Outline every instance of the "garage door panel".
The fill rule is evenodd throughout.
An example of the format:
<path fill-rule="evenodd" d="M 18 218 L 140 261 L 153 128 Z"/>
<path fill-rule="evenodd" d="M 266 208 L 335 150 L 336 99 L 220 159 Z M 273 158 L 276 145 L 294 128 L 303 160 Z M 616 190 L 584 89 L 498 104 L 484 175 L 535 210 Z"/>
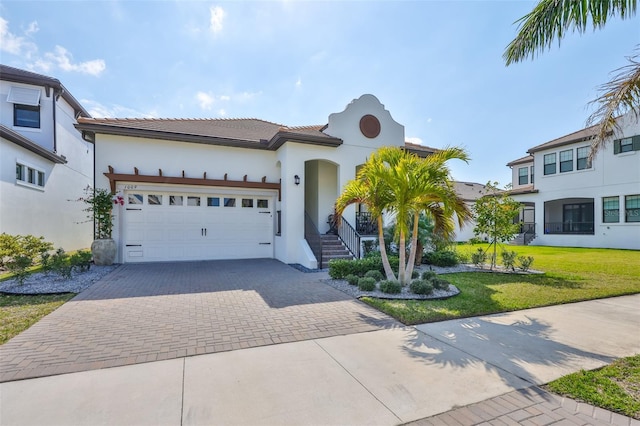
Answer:
<path fill-rule="evenodd" d="M 173 191 L 164 192 L 142 193 L 135 191 L 141 196 L 132 198 L 134 201 L 145 200 L 142 205 L 138 204 L 134 206 L 136 210 L 126 210 L 124 244 L 125 261 L 137 262 L 179 260 L 232 259 L 273 257 L 273 215 L 270 208 L 275 199 L 263 196 L 203 194 L 180 194 Z M 225 208 L 225 202 L 234 206 Z"/>

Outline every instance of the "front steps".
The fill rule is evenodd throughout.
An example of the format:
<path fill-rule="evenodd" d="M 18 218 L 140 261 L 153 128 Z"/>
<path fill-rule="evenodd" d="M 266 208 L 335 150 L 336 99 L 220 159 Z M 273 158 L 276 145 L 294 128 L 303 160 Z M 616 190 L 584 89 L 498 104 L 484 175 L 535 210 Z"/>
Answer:
<path fill-rule="evenodd" d="M 322 264 L 317 266 L 322 269 L 328 268 L 329 262 L 332 259 L 354 259 L 353 255 L 349 251 L 344 245 L 338 236 L 334 234 L 321 234 L 322 244 Z"/>

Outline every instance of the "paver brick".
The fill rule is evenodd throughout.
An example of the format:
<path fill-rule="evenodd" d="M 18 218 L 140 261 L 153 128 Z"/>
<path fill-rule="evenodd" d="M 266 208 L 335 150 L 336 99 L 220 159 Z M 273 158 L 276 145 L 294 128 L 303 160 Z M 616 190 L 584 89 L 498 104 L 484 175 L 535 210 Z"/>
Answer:
<path fill-rule="evenodd" d="M 402 325 L 386 315 L 321 282 L 325 274 L 306 274 L 273 259 L 259 259 L 248 261 L 214 261 L 123 265 L 33 326 L 0 347 L 0 382 L 52 374 L 61 365 L 65 372 L 102 368 L 117 359 L 120 365 L 166 359 L 376 330 Z"/>

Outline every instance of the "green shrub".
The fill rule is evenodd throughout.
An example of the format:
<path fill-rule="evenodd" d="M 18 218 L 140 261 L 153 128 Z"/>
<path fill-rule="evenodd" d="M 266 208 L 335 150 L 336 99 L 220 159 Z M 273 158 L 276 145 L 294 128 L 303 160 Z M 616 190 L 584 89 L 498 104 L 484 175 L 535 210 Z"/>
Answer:
<path fill-rule="evenodd" d="M 429 264 L 442 267 L 455 266 L 459 263 L 459 259 L 457 254 L 455 251 L 447 250 L 437 251 L 426 253 L 423 258 L 423 263 Z"/>
<path fill-rule="evenodd" d="M 360 278 L 356 275 L 352 274 L 350 274 L 346 276 L 345 279 L 350 285 L 357 285 Z"/>
<path fill-rule="evenodd" d="M 52 249 L 52 244 L 44 240 L 44 237 L 36 237 L 32 235 L 11 235 L 4 233 L 0 235 L 0 267 L 9 267 L 8 263 L 13 262 L 15 268 L 15 260 L 19 255 L 30 259 L 32 265 L 41 259 L 42 255 Z M 24 259 L 17 263 L 25 263 Z"/>
<path fill-rule="evenodd" d="M 426 271 L 422 273 L 421 279 L 426 281 L 430 281 L 437 278 L 437 273 L 434 271 Z"/>
<path fill-rule="evenodd" d="M 370 270 L 365 273 L 364 276 L 365 277 L 373 278 L 376 282 L 382 281 L 384 279 L 384 275 L 378 270 Z"/>
<path fill-rule="evenodd" d="M 362 259 L 351 260 L 343 259 L 332 259 L 329 263 L 329 276 L 333 279 L 343 279 L 348 275 L 353 274 L 362 277 L 370 270 L 376 270 L 381 272 L 384 279 L 384 270 L 381 258 L 379 254 L 376 256 L 372 256 Z M 389 261 L 393 270 L 397 272 L 399 261 L 397 257 L 393 256 L 389 256 Z"/>
<path fill-rule="evenodd" d="M 431 281 L 434 289 L 439 290 L 448 290 L 450 283 L 443 279 L 437 278 Z"/>
<path fill-rule="evenodd" d="M 361 291 L 374 291 L 376 288 L 376 282 L 373 278 L 367 277 L 362 277 L 364 278 L 360 278 L 358 282 L 358 286 Z"/>
<path fill-rule="evenodd" d="M 13 274 L 19 285 L 23 285 L 26 278 L 30 273 L 26 270 L 33 265 L 33 259 L 28 256 L 24 255 L 15 255 L 11 260 L 6 263 L 6 266 L 12 274 Z"/>
<path fill-rule="evenodd" d="M 413 279 L 415 279 L 419 278 L 420 275 L 418 271 L 417 270 L 413 270 L 412 273 L 411 278 Z"/>
<path fill-rule="evenodd" d="M 533 263 L 534 259 L 532 256 L 520 256 L 518 257 L 519 269 L 520 269 L 525 272 L 529 270 L 532 263 Z"/>
<path fill-rule="evenodd" d="M 51 257 L 51 270 L 55 273 L 60 275 L 65 278 L 71 278 L 73 268 L 70 262 L 69 255 L 65 252 L 63 248 L 58 248 L 55 253 Z"/>
<path fill-rule="evenodd" d="M 433 293 L 433 285 L 427 280 L 416 280 L 412 281 L 409 288 L 412 293 L 422 295 L 427 295 Z"/>
<path fill-rule="evenodd" d="M 0 236 L 0 267 L 7 267 L 7 263 L 11 261 L 13 257 L 20 252 L 20 248 L 18 240 L 18 236 L 10 235 L 3 232 Z"/>
<path fill-rule="evenodd" d="M 506 269 L 511 269 L 509 270 L 515 271 L 515 266 L 517 254 L 517 253 L 518 252 L 505 250 L 501 252 L 501 254 L 503 267 Z"/>
<path fill-rule="evenodd" d="M 391 294 L 396 294 L 401 293 L 402 289 L 402 285 L 397 281 L 389 280 L 383 280 L 385 281 L 381 281 L 379 285 L 379 289 L 384 293 Z"/>
<path fill-rule="evenodd" d="M 484 242 L 481 238 L 475 237 L 473 237 L 469 239 L 468 242 L 470 245 L 482 244 Z"/>
<path fill-rule="evenodd" d="M 80 250 L 75 253 L 70 257 L 69 261 L 72 268 L 76 269 L 81 272 L 89 270 L 91 265 L 92 255 L 90 251 L 84 250 Z"/>
<path fill-rule="evenodd" d="M 471 262 L 478 267 L 482 268 L 487 259 L 487 254 L 482 248 L 478 248 L 471 256 Z"/>

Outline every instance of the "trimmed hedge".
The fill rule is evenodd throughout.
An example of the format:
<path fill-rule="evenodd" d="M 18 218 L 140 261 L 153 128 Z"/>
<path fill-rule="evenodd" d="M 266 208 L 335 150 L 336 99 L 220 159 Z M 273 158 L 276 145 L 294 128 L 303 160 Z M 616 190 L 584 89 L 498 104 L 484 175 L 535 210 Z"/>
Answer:
<path fill-rule="evenodd" d="M 460 262 L 458 254 L 455 251 L 446 250 L 442 251 L 438 251 L 426 253 L 423 256 L 422 262 L 424 263 L 442 267 L 455 266 L 459 264 Z"/>
<path fill-rule="evenodd" d="M 401 293 L 402 287 L 402 285 L 397 281 L 387 280 L 383 280 L 385 281 L 381 281 L 379 285 L 379 289 L 384 293 L 391 294 L 397 294 Z"/>
<path fill-rule="evenodd" d="M 345 277 L 345 280 L 351 285 L 358 285 L 358 282 L 360 278 L 356 275 L 350 274 Z"/>
<path fill-rule="evenodd" d="M 376 288 L 376 282 L 373 278 L 367 277 L 362 277 L 364 278 L 360 278 L 358 282 L 358 286 L 361 291 L 374 291 Z"/>
<path fill-rule="evenodd" d="M 415 294 L 423 295 L 427 295 L 433 293 L 433 286 L 430 281 L 424 280 L 413 280 L 410 285 L 410 291 Z"/>
<path fill-rule="evenodd" d="M 379 271 L 384 275 L 384 270 L 381 257 L 377 256 L 373 256 L 362 259 L 351 260 L 343 259 L 332 259 L 329 263 L 329 276 L 333 279 L 344 279 L 348 275 L 355 275 L 363 278 L 367 272 L 371 270 L 375 270 Z M 399 258 L 393 256 L 389 256 L 389 261 L 393 270 L 398 271 Z"/>
<path fill-rule="evenodd" d="M 384 277 L 383 273 L 378 270 L 369 270 L 371 271 L 367 271 L 364 276 L 365 277 L 373 278 L 376 282 L 382 281 L 384 278 Z"/>

